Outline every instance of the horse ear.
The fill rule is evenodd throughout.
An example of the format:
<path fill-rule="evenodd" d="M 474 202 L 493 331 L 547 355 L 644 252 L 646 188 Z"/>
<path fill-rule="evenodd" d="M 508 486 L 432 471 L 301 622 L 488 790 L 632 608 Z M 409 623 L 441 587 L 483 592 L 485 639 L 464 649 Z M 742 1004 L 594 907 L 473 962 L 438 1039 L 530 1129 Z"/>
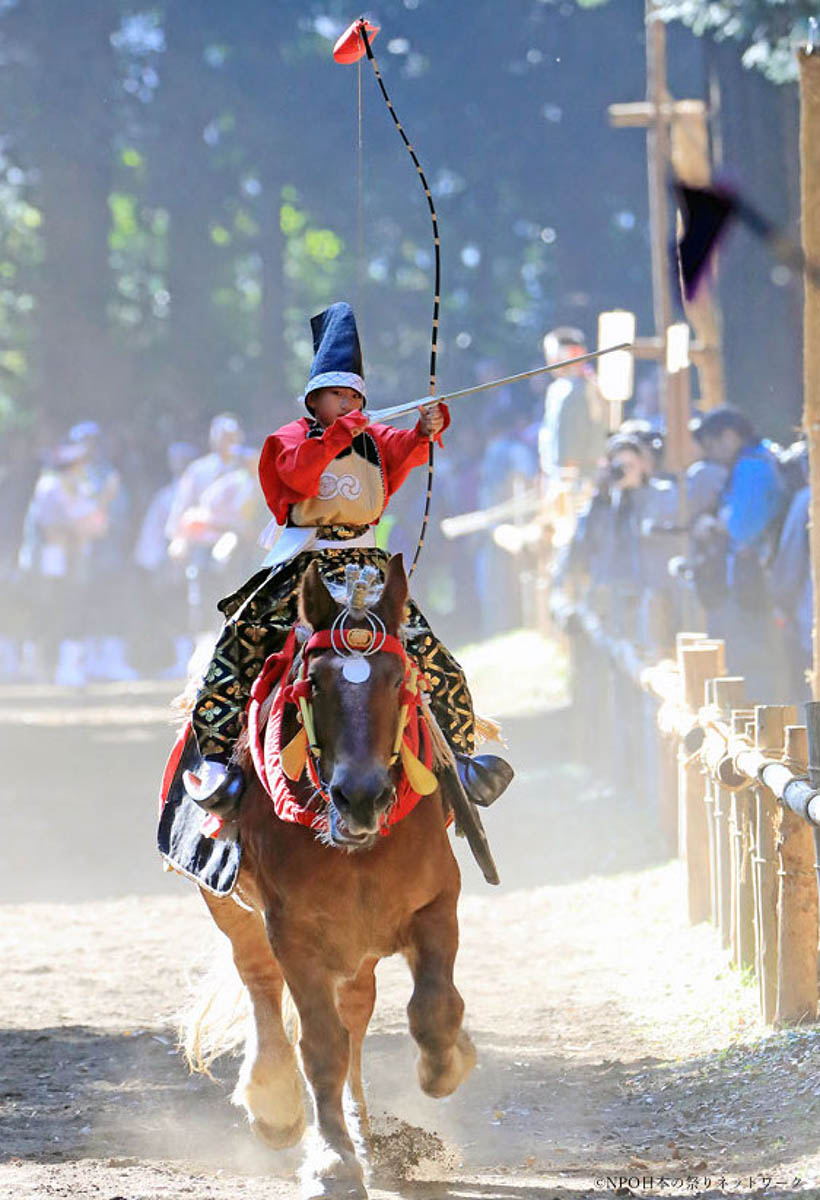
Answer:
<path fill-rule="evenodd" d="M 308 625 L 315 630 L 329 627 L 337 615 L 338 607 L 322 579 L 316 561 L 310 563 L 302 579 L 299 600 L 299 609 L 300 621 Z"/>
<path fill-rule="evenodd" d="M 384 586 L 376 609 L 382 618 L 388 630 L 395 635 L 405 619 L 405 611 L 409 596 L 409 587 L 401 554 L 395 554 L 390 558 L 384 573 Z"/>

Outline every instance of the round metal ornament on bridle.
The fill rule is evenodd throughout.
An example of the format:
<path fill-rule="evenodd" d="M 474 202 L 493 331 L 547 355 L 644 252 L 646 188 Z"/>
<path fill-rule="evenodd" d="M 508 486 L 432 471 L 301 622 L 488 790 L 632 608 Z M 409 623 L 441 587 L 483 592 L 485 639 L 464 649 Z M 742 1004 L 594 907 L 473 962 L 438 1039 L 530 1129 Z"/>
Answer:
<path fill-rule="evenodd" d="M 363 683 L 370 677 L 371 669 L 367 658 L 381 649 L 384 645 L 387 635 L 386 627 L 379 617 L 369 610 L 356 611 L 357 619 L 365 621 L 370 628 L 362 629 L 360 625 L 348 630 L 347 623 L 352 614 L 350 609 L 346 608 L 336 617 L 331 628 L 331 646 L 335 653 L 345 660 L 342 667 L 342 675 L 348 681 L 354 683 Z"/>

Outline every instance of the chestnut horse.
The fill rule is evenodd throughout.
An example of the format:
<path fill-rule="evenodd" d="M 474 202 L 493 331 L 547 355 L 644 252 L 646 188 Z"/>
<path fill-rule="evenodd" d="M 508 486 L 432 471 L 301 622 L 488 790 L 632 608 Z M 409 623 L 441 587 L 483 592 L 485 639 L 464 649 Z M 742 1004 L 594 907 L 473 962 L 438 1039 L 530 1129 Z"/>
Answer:
<path fill-rule="evenodd" d="M 329 801 L 324 841 L 306 826 L 280 820 L 256 775 L 249 782 L 238 820 L 244 854 L 236 892 L 245 905 L 202 891 L 214 920 L 232 944 L 234 964 L 249 995 L 251 1016 L 234 1102 L 246 1109 L 252 1128 L 271 1146 L 281 1148 L 298 1143 L 306 1128 L 299 1059 L 282 1023 L 282 998 L 285 983 L 299 1012 L 301 1068 L 314 1101 L 319 1153 L 310 1156 L 303 1173 L 307 1196 L 367 1197 L 362 1168 L 344 1115 L 343 1096 L 347 1084 L 350 1110 L 366 1137 L 368 1127 L 361 1073 L 362 1044 L 376 999 L 375 966 L 382 957 L 400 953 L 407 959 L 415 983 L 407 1009 L 410 1031 L 419 1048 L 418 1075 L 422 1090 L 435 1098 L 451 1094 L 476 1063 L 474 1047 L 462 1027 L 463 1001 L 453 983 L 460 874 L 451 849 L 439 791 L 425 797 L 385 835 L 380 831 L 394 799 L 399 766 L 394 766 L 405 665 L 398 654 L 379 651 L 368 657 L 369 675 L 364 681 L 344 677 L 344 660 L 332 648 L 310 653 L 309 669 L 318 771 Z M 392 557 L 386 569 L 384 585 L 372 612 L 392 637 L 398 637 L 409 591 L 400 555 Z M 312 564 L 303 578 L 299 618 L 315 632 L 329 629 L 341 610 Z M 294 716 L 285 737 L 299 732 Z"/>

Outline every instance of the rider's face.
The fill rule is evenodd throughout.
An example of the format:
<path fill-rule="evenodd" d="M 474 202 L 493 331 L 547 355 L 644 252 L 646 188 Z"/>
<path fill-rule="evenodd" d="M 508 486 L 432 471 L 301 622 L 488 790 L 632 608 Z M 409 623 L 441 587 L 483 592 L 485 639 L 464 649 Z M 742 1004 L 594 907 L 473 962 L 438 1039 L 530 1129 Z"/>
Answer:
<path fill-rule="evenodd" d="M 361 410 L 363 406 L 363 398 L 360 392 L 352 388 L 339 386 L 321 388 L 309 394 L 308 403 L 312 408 L 316 418 L 322 426 L 327 427 L 338 417 L 343 416 L 354 410 Z"/>

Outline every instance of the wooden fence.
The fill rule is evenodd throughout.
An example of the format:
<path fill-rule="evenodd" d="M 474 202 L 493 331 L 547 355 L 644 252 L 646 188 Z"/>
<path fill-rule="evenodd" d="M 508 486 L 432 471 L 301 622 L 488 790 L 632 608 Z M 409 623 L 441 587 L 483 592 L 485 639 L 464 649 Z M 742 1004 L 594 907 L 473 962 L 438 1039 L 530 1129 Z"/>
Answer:
<path fill-rule="evenodd" d="M 791 1023 L 816 1019 L 818 1003 L 818 884 L 820 873 L 820 702 L 806 704 L 807 725 L 799 723 L 796 707 L 746 704 L 743 679 L 726 675 L 724 644 L 697 633 L 678 633 L 676 657 L 648 667 L 630 642 L 611 637 L 591 611 L 575 606 L 563 622 L 569 636 L 577 707 L 582 723 L 595 713 L 597 730 L 607 728 L 597 751 L 623 785 L 641 779 L 655 798 L 660 827 L 670 848 L 676 848 L 685 866 L 686 902 L 691 922 L 711 920 L 737 967 L 753 969 L 758 982 L 761 1012 L 767 1023 Z"/>

